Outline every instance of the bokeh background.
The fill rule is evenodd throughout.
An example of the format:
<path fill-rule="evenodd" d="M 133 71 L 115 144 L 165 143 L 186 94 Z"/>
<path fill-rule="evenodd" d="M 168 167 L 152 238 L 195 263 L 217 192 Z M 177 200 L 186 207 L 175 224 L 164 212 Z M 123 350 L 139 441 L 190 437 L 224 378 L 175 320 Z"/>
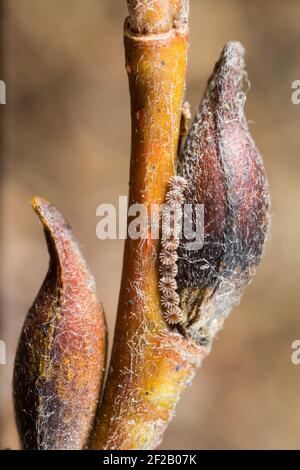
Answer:
<path fill-rule="evenodd" d="M 126 0 L 1 0 L 1 78 L 7 83 L 7 105 L 1 107 L 1 328 L 0 337 L 7 344 L 7 365 L 0 365 L 0 431 L 1 447 L 18 448 L 11 397 L 11 378 L 16 345 L 24 317 L 40 286 L 47 269 L 48 257 L 41 226 L 28 204 L 32 195 L 42 195 L 60 207 L 69 220 L 97 281 L 98 292 L 105 308 L 112 340 L 120 282 L 123 241 L 99 241 L 96 237 L 96 206 L 102 202 L 117 203 L 119 195 L 127 195 L 130 142 L 129 100 L 122 42 L 122 28 L 126 10 Z M 272 193 L 273 229 L 265 258 L 253 283 L 219 335 L 212 352 L 178 406 L 176 416 L 165 435 L 162 449 L 195 449 L 298 448 L 300 438 L 300 367 L 291 363 L 291 342 L 300 338 L 299 285 L 300 263 L 299 232 L 300 107 L 291 103 L 291 82 L 300 78 L 300 2 L 296 0 L 242 0 L 191 0 L 191 26 L 187 96 L 195 111 L 207 80 L 225 42 L 234 39 L 240 40 L 247 49 L 247 67 L 251 84 L 246 107 L 253 135 L 264 157 Z"/>

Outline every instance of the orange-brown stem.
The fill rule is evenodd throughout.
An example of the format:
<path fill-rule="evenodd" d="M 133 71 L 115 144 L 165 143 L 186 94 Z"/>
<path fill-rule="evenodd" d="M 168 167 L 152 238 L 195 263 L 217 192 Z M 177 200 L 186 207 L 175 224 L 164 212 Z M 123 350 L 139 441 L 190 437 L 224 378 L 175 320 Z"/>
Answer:
<path fill-rule="evenodd" d="M 91 449 L 154 449 L 159 443 L 163 433 L 173 413 L 181 392 L 192 378 L 194 370 L 208 351 L 204 348 L 198 348 L 177 332 L 169 329 L 163 319 L 158 290 L 158 274 L 157 263 L 159 243 L 149 235 L 147 240 L 134 240 L 128 237 L 125 247 L 122 282 L 111 365 L 102 405 L 91 440 Z M 140 36 L 127 29 L 125 33 L 126 66 L 129 78 L 132 124 L 132 143 L 129 204 L 139 203 L 144 205 L 150 215 L 151 205 L 163 203 L 168 180 L 175 173 L 175 162 L 178 143 L 181 109 L 185 81 L 187 46 L 187 33 L 173 29 L 165 33 Z"/>

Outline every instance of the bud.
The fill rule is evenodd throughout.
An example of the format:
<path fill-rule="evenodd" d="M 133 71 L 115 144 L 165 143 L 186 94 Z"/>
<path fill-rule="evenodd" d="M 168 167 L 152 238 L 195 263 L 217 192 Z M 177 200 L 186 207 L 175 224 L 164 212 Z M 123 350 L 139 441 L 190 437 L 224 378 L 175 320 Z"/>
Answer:
<path fill-rule="evenodd" d="M 186 188 L 182 188 L 184 203 L 193 205 L 204 204 L 204 244 L 201 249 L 193 251 L 189 249 L 190 240 L 184 239 L 184 233 L 176 252 L 178 256 L 177 292 L 180 296 L 180 307 L 184 314 L 185 322 L 180 324 L 184 332 L 198 344 L 208 344 L 222 325 L 234 304 L 239 301 L 243 291 L 250 281 L 262 256 L 269 229 L 269 210 L 270 202 L 268 184 L 261 157 L 250 134 L 244 113 L 245 94 L 243 90 L 243 83 L 246 76 L 244 68 L 244 49 L 239 43 L 233 42 L 226 45 L 210 79 L 202 102 L 186 140 L 178 166 L 178 175 L 186 181 Z"/>
<path fill-rule="evenodd" d="M 23 449 L 61 450 L 82 449 L 86 443 L 93 421 L 103 378 L 106 350 L 106 325 L 101 305 L 97 302 L 94 280 L 88 269 L 68 224 L 58 210 L 48 202 L 39 198 L 34 198 L 32 204 L 43 225 L 50 257 L 49 270 L 42 286 L 25 320 L 17 351 L 14 370 L 14 401 L 17 424 Z"/>

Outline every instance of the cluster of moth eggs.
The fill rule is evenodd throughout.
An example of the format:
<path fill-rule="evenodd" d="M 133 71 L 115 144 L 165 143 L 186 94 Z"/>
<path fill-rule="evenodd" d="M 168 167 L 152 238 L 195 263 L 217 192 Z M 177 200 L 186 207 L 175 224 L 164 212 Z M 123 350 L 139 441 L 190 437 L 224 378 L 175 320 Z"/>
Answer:
<path fill-rule="evenodd" d="M 165 199 L 165 206 L 163 214 L 161 249 L 159 259 L 159 271 L 160 277 L 159 284 L 159 288 L 164 317 L 166 322 L 171 325 L 184 324 L 184 315 L 180 306 L 180 297 L 177 291 L 177 286 L 176 277 L 178 273 L 177 261 L 178 257 L 177 250 L 180 242 L 180 238 L 182 221 L 182 206 L 184 203 L 184 192 L 187 187 L 187 181 L 183 178 L 179 176 L 175 176 L 170 179 Z M 165 215 L 167 217 L 167 224 Z"/>

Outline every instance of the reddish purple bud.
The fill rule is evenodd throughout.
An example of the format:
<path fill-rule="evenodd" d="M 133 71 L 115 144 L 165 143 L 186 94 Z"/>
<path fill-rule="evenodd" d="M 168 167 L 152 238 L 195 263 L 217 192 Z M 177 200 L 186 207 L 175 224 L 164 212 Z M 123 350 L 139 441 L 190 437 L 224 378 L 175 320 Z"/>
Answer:
<path fill-rule="evenodd" d="M 32 203 L 33 207 L 43 224 L 50 257 L 49 270 L 42 286 L 25 320 L 16 356 L 14 372 L 14 398 L 16 418 L 23 449 L 62 450 L 83 448 L 90 432 L 98 401 L 103 378 L 106 352 L 106 326 L 102 308 L 97 299 L 94 280 L 88 269 L 68 224 L 59 211 L 47 201 L 35 197 Z"/>
<path fill-rule="evenodd" d="M 268 184 L 262 160 L 250 134 L 244 112 L 245 94 L 242 87 L 246 76 L 244 68 L 244 49 L 239 43 L 233 42 L 226 45 L 210 79 L 202 102 L 185 143 L 179 164 L 178 175 L 187 180 L 187 187 L 184 191 L 184 204 L 204 204 L 204 244 L 201 249 L 189 250 L 190 240 L 183 238 L 177 250 L 178 256 L 178 274 L 176 278 L 181 301 L 180 306 L 188 319 L 183 326 L 186 332 L 199 343 L 205 344 L 209 342 L 220 328 L 233 305 L 238 302 L 245 287 L 249 282 L 262 256 L 269 229 L 269 210 L 270 202 Z"/>

